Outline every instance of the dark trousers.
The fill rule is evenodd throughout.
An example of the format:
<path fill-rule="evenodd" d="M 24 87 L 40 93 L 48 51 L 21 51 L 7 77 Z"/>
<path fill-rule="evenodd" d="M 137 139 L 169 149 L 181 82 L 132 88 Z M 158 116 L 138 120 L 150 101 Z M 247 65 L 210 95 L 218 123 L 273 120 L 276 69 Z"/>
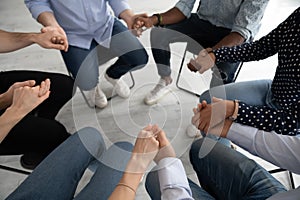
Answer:
<path fill-rule="evenodd" d="M 30 153 L 36 153 L 43 156 L 47 155 L 60 144 L 70 135 L 62 124 L 55 120 L 55 117 L 64 104 L 72 98 L 73 94 L 73 80 L 68 76 L 60 74 L 34 71 L 9 71 L 0 73 L 0 94 L 6 92 L 11 85 L 16 82 L 20 82 L 28 80 L 35 80 L 37 85 L 48 77 L 51 81 L 50 92 L 51 90 L 50 97 L 46 100 L 30 113 L 23 118 L 19 123 L 14 126 L 0 145 L 0 155 L 14 155 Z M 1 110 L 1 114 L 6 110 Z"/>
<path fill-rule="evenodd" d="M 201 20 L 196 13 L 193 13 L 190 18 L 184 20 L 180 22 L 175 24 L 167 25 L 163 28 L 153 28 L 151 31 L 151 43 L 152 53 L 155 61 L 157 65 L 159 75 L 162 77 L 171 76 L 170 61 L 171 54 L 170 48 L 170 44 L 178 42 L 188 42 L 188 47 L 187 45 L 188 50 L 197 55 L 202 48 L 212 47 L 215 45 L 227 35 L 230 34 L 231 30 L 226 28 L 221 27 L 217 27 L 213 25 L 207 21 Z M 239 63 L 221 63 L 216 66 L 218 67 L 213 67 L 212 72 L 212 78 L 210 86 L 213 87 L 219 85 L 226 84 L 232 82 Z M 172 52 L 173 53 L 176 57 L 176 52 Z"/>

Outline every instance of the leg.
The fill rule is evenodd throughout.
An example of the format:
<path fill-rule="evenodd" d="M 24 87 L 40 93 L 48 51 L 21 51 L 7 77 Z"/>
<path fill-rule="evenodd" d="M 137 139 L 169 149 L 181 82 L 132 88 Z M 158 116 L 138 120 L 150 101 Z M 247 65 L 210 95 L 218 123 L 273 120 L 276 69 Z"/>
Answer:
<path fill-rule="evenodd" d="M 161 195 L 159 179 L 158 175 L 157 170 L 150 171 L 146 178 L 145 187 L 147 192 L 151 198 L 153 200 L 159 200 L 161 199 Z M 189 182 L 190 187 L 192 191 L 192 195 L 194 199 L 205 200 L 210 200 L 215 199 L 203 189 L 199 186 L 190 180 L 188 180 Z"/>
<path fill-rule="evenodd" d="M 259 80 L 257 81 L 249 81 L 233 83 L 225 85 L 212 88 L 209 91 L 205 91 L 200 97 L 200 101 L 201 103 L 204 99 L 205 100 L 209 103 L 211 103 L 211 98 L 213 97 L 217 97 L 223 99 L 232 100 L 237 99 L 242 101 L 250 105 L 267 105 L 268 103 L 269 95 L 272 81 L 270 80 Z"/>
<path fill-rule="evenodd" d="M 235 75 L 235 73 L 239 65 L 239 62 L 235 63 L 231 63 L 225 62 L 227 63 L 220 63 L 215 67 L 213 67 L 212 72 L 212 78 L 210 84 L 210 88 L 225 84 L 232 83 Z"/>
<path fill-rule="evenodd" d="M 278 181 L 263 168 L 255 162 L 238 152 L 219 143 L 207 138 L 195 141 L 192 146 L 190 152 L 190 159 L 194 169 L 196 172 L 202 187 L 213 196 L 218 199 L 265 199 L 279 192 L 287 191 L 286 190 L 283 185 Z"/>
<path fill-rule="evenodd" d="M 37 116 L 49 119 L 54 119 L 58 112 L 63 107 L 65 103 L 71 99 L 73 94 L 73 86 L 74 82 L 70 77 L 62 74 L 34 71 L 10 71 L 6 72 L 0 72 L 0 93 L 6 92 L 9 87 L 14 83 L 29 80 L 35 80 L 37 84 L 39 84 L 48 77 L 51 81 L 51 85 L 50 87 L 51 93 L 50 97 L 35 109 L 32 113 Z"/>
<path fill-rule="evenodd" d="M 81 89 L 86 90 L 90 90 L 93 88 L 95 88 L 98 83 L 99 71 L 98 67 L 99 67 L 98 61 L 97 48 L 95 48 L 98 44 L 94 41 L 92 41 L 90 48 L 91 49 L 85 49 L 74 46 L 69 46 L 68 52 L 61 51 L 62 56 L 67 67 L 70 72 L 75 79 L 75 84 L 79 86 Z"/>
<path fill-rule="evenodd" d="M 73 135 L 51 153 L 15 191 L 7 198 L 8 200 L 15 199 L 28 199 L 32 200 L 39 199 L 52 199 L 67 200 L 72 199 L 79 181 L 84 172 L 92 160 L 94 160 L 94 156 L 100 156 L 105 150 L 105 144 L 100 134 L 96 129 L 90 128 L 84 128 L 77 132 L 79 133 Z"/>
<path fill-rule="evenodd" d="M 99 161 L 99 166 L 90 181 L 84 189 L 77 195 L 75 199 L 80 200 L 80 199 L 84 200 L 89 199 L 87 200 L 107 199 L 113 191 L 116 186 L 121 178 L 128 162 L 130 158 L 132 149 L 133 147 L 131 143 L 125 142 L 118 142 L 109 148 L 102 156 Z"/>
<path fill-rule="evenodd" d="M 114 23 L 112 37 L 109 51 L 110 49 L 113 53 L 120 58 L 112 65 L 108 68 L 106 72 L 109 77 L 114 79 L 118 79 L 122 76 L 129 71 L 139 69 L 143 67 L 147 64 L 148 60 L 148 56 L 146 51 L 142 45 L 139 41 L 120 21 L 116 19 Z"/>

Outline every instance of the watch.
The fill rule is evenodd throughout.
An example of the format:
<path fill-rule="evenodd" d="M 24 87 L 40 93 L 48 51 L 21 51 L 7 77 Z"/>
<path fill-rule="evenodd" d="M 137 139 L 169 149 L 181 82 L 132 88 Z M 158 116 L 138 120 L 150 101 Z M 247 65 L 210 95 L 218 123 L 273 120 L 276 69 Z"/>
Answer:
<path fill-rule="evenodd" d="M 235 100 L 233 101 L 234 103 L 234 110 L 232 115 L 230 116 L 229 117 L 230 120 L 235 121 L 237 119 L 238 113 L 239 100 Z"/>

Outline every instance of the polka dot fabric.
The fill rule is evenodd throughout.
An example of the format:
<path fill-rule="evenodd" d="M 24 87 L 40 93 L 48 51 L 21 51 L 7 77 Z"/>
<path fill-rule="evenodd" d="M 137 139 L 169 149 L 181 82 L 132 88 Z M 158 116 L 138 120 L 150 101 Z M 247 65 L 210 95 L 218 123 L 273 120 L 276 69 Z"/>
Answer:
<path fill-rule="evenodd" d="M 300 59 L 300 7 L 298 7 L 290 16 L 275 29 L 264 37 L 257 41 L 230 48 L 224 47 L 214 51 L 216 58 L 216 62 L 226 62 L 247 61 L 260 60 L 278 53 L 278 64 L 272 84 L 272 91 L 274 99 L 282 109 L 277 110 L 267 107 L 248 105 L 244 102 L 240 102 L 238 116 L 236 122 L 255 127 L 262 130 L 269 131 L 275 131 L 276 133 L 288 135 L 295 135 L 300 134 L 300 113 Z"/>

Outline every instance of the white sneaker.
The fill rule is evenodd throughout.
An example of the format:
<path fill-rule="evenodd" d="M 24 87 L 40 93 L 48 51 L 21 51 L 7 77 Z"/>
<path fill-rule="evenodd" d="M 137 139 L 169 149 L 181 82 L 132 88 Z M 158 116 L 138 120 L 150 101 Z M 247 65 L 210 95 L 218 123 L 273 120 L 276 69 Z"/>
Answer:
<path fill-rule="evenodd" d="M 198 130 L 193 124 L 189 124 L 186 130 L 187 137 L 188 136 L 192 138 L 197 138 L 195 137 L 200 138 L 202 137 L 200 130 Z"/>
<path fill-rule="evenodd" d="M 96 105 L 97 107 L 102 108 L 106 107 L 108 103 L 107 100 L 106 96 L 102 90 L 101 89 L 99 85 L 96 86 L 96 87 L 89 92 L 90 98 L 90 102 L 91 100 L 92 105 Z"/>
<path fill-rule="evenodd" d="M 152 105 L 156 103 L 164 96 L 170 92 L 170 90 L 165 80 L 161 78 L 160 79 L 158 83 L 154 88 L 154 89 L 149 92 L 144 99 L 144 102 L 148 105 Z"/>
<path fill-rule="evenodd" d="M 106 75 L 105 73 L 105 77 L 109 83 L 110 82 L 114 87 L 114 89 L 119 96 L 123 98 L 128 98 L 130 95 L 130 90 L 129 86 L 125 83 L 126 82 L 121 79 L 123 78 L 117 79 L 110 78 L 107 74 Z"/>

